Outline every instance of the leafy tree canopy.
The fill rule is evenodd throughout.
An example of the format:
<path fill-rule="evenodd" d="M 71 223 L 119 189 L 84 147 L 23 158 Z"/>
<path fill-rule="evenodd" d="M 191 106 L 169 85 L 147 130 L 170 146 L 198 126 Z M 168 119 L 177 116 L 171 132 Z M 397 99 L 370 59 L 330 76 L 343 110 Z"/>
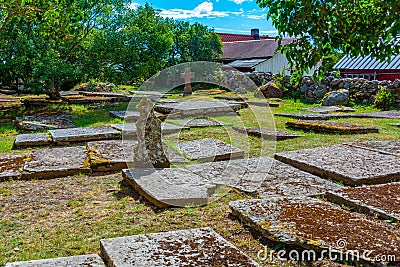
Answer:
<path fill-rule="evenodd" d="M 348 54 L 352 56 L 364 55 L 371 55 L 382 60 L 390 60 L 392 55 L 400 53 L 400 45 L 395 42 L 399 40 L 400 26 L 400 4 L 398 0 L 257 0 L 258 6 L 268 9 L 267 15 L 272 21 L 279 33 L 278 39 L 288 36 L 297 37 L 296 41 L 289 45 L 281 48 L 295 68 L 295 77 L 299 77 L 310 68 L 322 60 L 322 65 L 319 70 L 319 75 L 323 75 L 327 70 L 325 62 L 329 60 L 330 56 L 338 52 Z"/>
<path fill-rule="evenodd" d="M 57 91 L 65 84 L 74 84 L 92 79 L 100 79 L 118 83 L 142 82 L 167 66 L 184 62 L 202 60 L 212 60 L 219 57 L 222 52 L 222 44 L 216 32 L 200 24 L 192 24 L 175 21 L 161 17 L 158 11 L 147 4 L 136 9 L 131 9 L 127 0 L 57 0 L 47 1 L 25 0 L 0 0 L 0 75 L 2 84 L 13 84 L 21 79 L 29 88 L 46 89 L 53 98 L 59 96 Z"/>

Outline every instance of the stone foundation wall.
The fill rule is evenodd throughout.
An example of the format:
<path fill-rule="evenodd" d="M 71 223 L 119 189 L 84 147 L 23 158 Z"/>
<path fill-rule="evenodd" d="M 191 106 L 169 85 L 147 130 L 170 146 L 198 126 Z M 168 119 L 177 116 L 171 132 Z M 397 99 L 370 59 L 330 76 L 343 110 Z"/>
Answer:
<path fill-rule="evenodd" d="M 309 77 L 304 77 L 299 86 L 299 89 L 302 97 L 312 104 L 320 101 L 324 97 L 326 93 L 343 89 L 348 90 L 349 94 L 349 100 L 369 104 L 373 104 L 375 97 L 381 86 L 388 88 L 393 94 L 395 98 L 395 105 L 400 107 L 400 80 L 395 80 L 394 82 L 388 81 L 371 81 L 360 78 L 342 78 L 340 79 L 332 77 L 325 77 L 320 83 L 316 83 Z"/>

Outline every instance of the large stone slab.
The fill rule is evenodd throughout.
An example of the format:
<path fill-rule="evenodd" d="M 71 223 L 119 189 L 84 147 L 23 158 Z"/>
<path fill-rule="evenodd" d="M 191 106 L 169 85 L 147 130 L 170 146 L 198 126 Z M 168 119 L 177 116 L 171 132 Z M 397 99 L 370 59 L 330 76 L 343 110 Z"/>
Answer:
<path fill-rule="evenodd" d="M 367 113 L 353 114 L 352 115 L 353 117 L 366 118 L 374 118 L 393 119 L 400 119 L 400 111 L 392 110 L 390 111 L 372 112 Z"/>
<path fill-rule="evenodd" d="M 164 169 L 137 169 L 123 170 L 123 177 L 129 184 L 137 190 L 149 201 L 158 207 L 163 208 L 174 206 L 175 207 L 184 207 L 188 205 L 194 205 L 199 206 L 207 204 L 216 187 L 209 181 L 187 170 L 179 168 L 168 168 Z"/>
<path fill-rule="evenodd" d="M 246 104 L 251 106 L 268 107 L 279 107 L 280 105 L 280 103 L 273 102 L 261 101 L 245 101 Z"/>
<path fill-rule="evenodd" d="M 73 122 L 68 118 L 71 116 L 65 115 L 54 115 L 52 116 L 26 116 L 21 118 L 19 117 L 16 118 L 16 125 L 19 130 L 24 131 L 41 131 L 46 130 L 61 129 L 72 128 L 76 127 Z"/>
<path fill-rule="evenodd" d="M 317 252 L 324 251 L 325 258 L 329 255 L 328 251 L 339 250 L 349 257 L 344 260 L 356 262 L 363 260 L 372 262 L 376 256 L 393 255 L 398 259 L 400 258 L 400 234 L 397 227 L 353 212 L 344 210 L 337 206 L 317 199 L 301 197 L 303 198 L 273 198 L 261 200 L 244 200 L 231 202 L 230 207 L 234 216 L 238 217 L 242 223 L 249 226 L 266 238 L 274 241 L 297 246 Z M 316 258 L 308 258 L 309 261 L 315 261 Z M 357 250 L 360 258 L 354 258 L 357 254 Z M 312 257 L 312 254 L 307 254 L 308 257 Z"/>
<path fill-rule="evenodd" d="M 400 157 L 400 140 L 395 140 L 393 141 L 377 141 L 373 142 L 367 141 L 368 142 L 349 143 L 350 146 L 361 148 L 373 151 L 376 151 L 385 154 L 393 155 L 399 157 Z"/>
<path fill-rule="evenodd" d="M 74 175 L 79 173 L 86 174 L 91 172 L 86 151 L 86 147 L 82 146 L 76 147 L 69 147 L 53 148 L 35 151 L 31 155 L 29 159 L 25 162 L 23 166 L 22 179 L 49 179 Z"/>
<path fill-rule="evenodd" d="M 342 187 L 334 183 L 298 169 L 268 157 L 255 158 L 241 159 L 227 161 L 215 162 L 191 165 L 186 166 L 187 169 L 205 178 L 218 185 L 224 185 L 239 189 L 245 193 L 250 194 L 259 198 L 269 198 L 275 196 L 312 196 L 321 195 L 328 191 L 341 189 Z"/>
<path fill-rule="evenodd" d="M 334 112 L 355 112 L 355 109 L 349 107 L 329 106 L 316 106 L 318 107 L 302 108 L 302 110 L 309 111 L 311 112 L 324 114 Z"/>
<path fill-rule="evenodd" d="M 375 133 L 379 132 L 378 128 L 369 126 L 356 125 L 352 124 L 345 124 L 341 123 L 329 122 L 299 120 L 297 121 L 290 121 L 286 122 L 286 127 L 291 129 L 307 131 L 311 131 L 321 133 L 344 134 L 358 134 Z"/>
<path fill-rule="evenodd" d="M 201 266 L 203 267 L 214 266 L 247 267 L 260 266 L 237 248 L 215 232 L 210 228 L 198 228 L 200 229 L 183 230 L 160 233 L 147 234 L 109 239 L 104 239 L 100 241 L 102 254 L 110 267 L 120 267 L 124 266 L 139 267 L 184 266 Z"/>
<path fill-rule="evenodd" d="M 136 121 L 140 116 L 140 112 L 138 111 L 110 111 L 109 113 L 111 117 L 116 118 L 123 119 L 121 120 Z M 155 112 L 155 115 L 157 116 L 161 115 L 159 113 Z"/>
<path fill-rule="evenodd" d="M 97 127 L 71 128 L 69 129 L 51 130 L 50 132 L 52 139 L 54 143 L 59 144 L 78 142 L 92 141 L 96 140 L 119 139 L 122 134 L 118 131 L 109 127 L 103 126 L 99 126 Z"/>
<path fill-rule="evenodd" d="M 352 114 L 330 114 L 312 113 L 275 113 L 274 116 L 284 117 L 301 120 L 325 120 L 334 119 L 347 118 L 351 117 Z"/>
<path fill-rule="evenodd" d="M 46 146 L 51 144 L 51 139 L 49 135 L 45 133 L 41 133 L 37 134 L 21 134 L 17 135 L 14 144 L 17 147 L 29 147 L 42 146 Z"/>
<path fill-rule="evenodd" d="M 195 128 L 210 127 L 223 126 L 227 126 L 228 124 L 215 120 L 211 119 L 205 119 L 197 118 L 199 119 L 181 120 L 177 120 L 173 122 L 177 122 L 176 123 L 185 127 Z"/>
<path fill-rule="evenodd" d="M 163 144 L 163 149 L 166 156 L 169 162 L 175 164 L 187 163 L 188 161 L 185 157 L 178 153 L 173 149 L 164 143 Z"/>
<path fill-rule="evenodd" d="M 209 116 L 228 115 L 237 114 L 235 112 L 241 108 L 241 104 L 232 102 L 222 101 L 207 101 L 204 100 L 200 101 L 186 101 L 177 103 L 161 104 L 157 104 L 155 107 L 155 111 L 165 114 L 176 114 L 182 117 L 188 117 Z"/>
<path fill-rule="evenodd" d="M 380 184 L 400 180 L 400 158 L 373 151 L 342 145 L 332 146 L 278 153 L 275 156 L 276 159 L 300 169 L 306 171 L 324 178 L 340 181 L 350 185 L 373 184 Z"/>
<path fill-rule="evenodd" d="M 129 92 L 132 94 L 142 96 L 151 96 L 160 97 L 160 98 L 165 96 L 166 94 L 166 93 L 155 91 L 139 91 L 133 90 Z"/>
<path fill-rule="evenodd" d="M 123 124 L 115 124 L 109 125 L 113 128 L 121 132 L 124 136 L 129 137 L 134 137 L 137 135 L 137 131 L 136 124 L 134 123 L 127 123 Z M 183 129 L 187 129 L 186 127 L 180 126 L 173 124 L 164 122 L 161 124 L 162 134 L 166 135 L 175 133 L 179 132 Z"/>
<path fill-rule="evenodd" d="M 102 259 L 96 254 L 89 255 L 75 256 L 50 259 L 19 262 L 10 263 L 6 264 L 6 267 L 106 267 Z"/>
<path fill-rule="evenodd" d="M 274 140 L 279 141 L 296 138 L 301 136 L 296 134 L 278 130 L 264 128 L 260 127 L 261 128 L 253 127 L 232 127 L 232 128 L 240 133 L 246 134 L 250 136 L 259 137 L 268 140 Z"/>
<path fill-rule="evenodd" d="M 136 141 L 120 140 L 110 140 L 106 141 L 101 141 L 89 142 L 87 145 L 87 149 L 89 156 L 90 165 L 93 171 L 116 171 L 121 170 L 127 168 L 129 164 L 133 164 L 133 153 L 134 147 L 137 143 Z"/>
<path fill-rule="evenodd" d="M 219 96 L 214 96 L 214 99 L 219 99 L 231 101 L 238 101 L 243 102 L 249 99 L 250 98 L 238 95 L 217 95 Z"/>
<path fill-rule="evenodd" d="M 21 155 L 0 155 L 0 181 L 3 181 L 11 178 L 14 179 L 18 179 L 21 175 L 21 170 L 24 163 L 25 156 Z"/>
<path fill-rule="evenodd" d="M 212 138 L 207 138 L 205 139 L 183 142 L 178 144 L 177 146 L 180 152 L 186 156 L 189 160 L 195 160 L 203 162 L 208 161 L 212 161 L 227 160 L 237 158 L 244 158 L 244 151 L 238 148 L 226 143 L 216 139 Z"/>
<path fill-rule="evenodd" d="M 372 118 L 395 119 L 399 119 L 400 117 L 400 111 L 391 110 L 393 111 L 371 112 L 367 113 L 351 114 L 325 114 L 319 113 L 315 114 L 311 113 L 280 113 L 274 114 L 274 115 L 278 116 L 304 120 L 324 120 L 344 118 Z"/>
<path fill-rule="evenodd" d="M 400 128 L 400 123 L 395 123 L 393 124 L 389 124 L 392 126 Z"/>
<path fill-rule="evenodd" d="M 341 205 L 343 204 L 354 208 L 358 211 L 374 216 L 378 215 L 380 217 L 389 220 L 400 221 L 400 183 L 387 183 L 389 184 L 369 186 L 354 188 L 346 188 L 336 191 L 327 192 L 326 197 L 333 202 Z"/>

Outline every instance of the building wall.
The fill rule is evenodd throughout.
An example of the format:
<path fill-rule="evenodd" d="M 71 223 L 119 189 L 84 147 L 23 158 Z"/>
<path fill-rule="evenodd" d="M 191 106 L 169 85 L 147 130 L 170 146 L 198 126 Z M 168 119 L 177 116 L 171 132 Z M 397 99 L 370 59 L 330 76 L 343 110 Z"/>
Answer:
<path fill-rule="evenodd" d="M 345 70 L 340 70 L 341 74 L 344 78 L 363 78 L 369 80 L 374 80 L 385 81 L 383 80 L 393 81 L 397 79 L 400 79 L 400 70 L 353 70 L 343 69 Z"/>
<path fill-rule="evenodd" d="M 255 71 L 260 72 L 271 72 L 272 74 L 276 74 L 283 73 L 286 75 L 291 75 L 289 63 L 286 57 L 286 56 L 281 53 L 277 52 L 274 57 L 266 61 L 255 66 Z M 316 68 L 312 68 L 309 73 L 304 73 L 304 76 L 310 76 L 314 75 L 315 69 Z"/>
<path fill-rule="evenodd" d="M 289 63 L 285 55 L 284 55 L 280 53 L 276 53 L 276 55 L 272 58 L 262 63 L 261 63 L 255 67 L 255 71 L 260 72 L 270 72 L 273 74 L 283 73 L 285 70 L 285 74 L 290 75 L 290 71 L 284 69 L 289 69 Z"/>

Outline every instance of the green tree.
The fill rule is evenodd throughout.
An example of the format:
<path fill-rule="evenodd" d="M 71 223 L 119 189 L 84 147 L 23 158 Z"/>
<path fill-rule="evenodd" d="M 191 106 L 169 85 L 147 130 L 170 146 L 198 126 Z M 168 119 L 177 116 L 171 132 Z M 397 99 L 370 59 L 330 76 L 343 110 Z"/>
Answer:
<path fill-rule="evenodd" d="M 400 31 L 400 5 L 398 0 L 280 0 L 256 0 L 259 6 L 268 9 L 267 15 L 272 21 L 279 33 L 278 40 L 285 36 L 298 37 L 293 43 L 281 48 L 296 70 L 295 77 L 301 76 L 303 72 L 322 61 L 322 65 L 318 74 L 322 75 L 327 69 L 327 65 L 323 63 L 329 60 L 330 56 L 338 52 L 354 56 L 363 55 L 371 55 L 381 60 L 390 59 L 392 55 L 400 53 L 400 45 L 396 43 L 397 35 Z"/>
<path fill-rule="evenodd" d="M 170 21 L 170 26 L 173 33 L 174 45 L 170 51 L 169 60 L 169 64 L 170 66 L 186 62 L 197 61 L 211 61 L 219 58 L 223 54 L 221 38 L 211 29 L 199 23 L 190 24 L 190 23 L 182 21 Z"/>
<path fill-rule="evenodd" d="M 4 1 L 0 15 L 1 26 L 0 35 L 0 44 L 3 49 L 0 52 L 0 69 L 2 77 L 6 77 L 9 83 L 22 78 L 25 84 L 33 82 L 39 87 L 46 89 L 52 98 L 59 98 L 58 88 L 63 83 L 69 80 L 77 80 L 82 74 L 82 61 L 83 49 L 82 45 L 91 35 L 94 30 L 99 27 L 114 13 L 124 6 L 124 0 L 99 0 L 74 1 L 66 0 L 44 1 L 20 0 L 22 1 Z"/>

